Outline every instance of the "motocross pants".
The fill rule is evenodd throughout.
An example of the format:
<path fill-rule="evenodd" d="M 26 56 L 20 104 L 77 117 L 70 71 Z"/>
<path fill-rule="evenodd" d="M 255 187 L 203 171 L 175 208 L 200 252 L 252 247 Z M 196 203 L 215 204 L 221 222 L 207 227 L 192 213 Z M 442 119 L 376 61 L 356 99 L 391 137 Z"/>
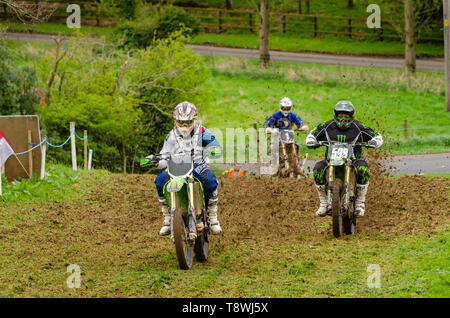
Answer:
<path fill-rule="evenodd" d="M 194 169 L 194 177 L 198 179 L 202 184 L 204 190 L 205 202 L 209 202 L 210 197 L 211 197 L 218 186 L 218 182 L 216 177 L 212 171 L 208 168 L 205 168 L 200 175 Z M 167 171 L 163 171 L 155 178 L 155 183 L 159 197 L 164 197 L 163 189 L 169 178 Z"/>

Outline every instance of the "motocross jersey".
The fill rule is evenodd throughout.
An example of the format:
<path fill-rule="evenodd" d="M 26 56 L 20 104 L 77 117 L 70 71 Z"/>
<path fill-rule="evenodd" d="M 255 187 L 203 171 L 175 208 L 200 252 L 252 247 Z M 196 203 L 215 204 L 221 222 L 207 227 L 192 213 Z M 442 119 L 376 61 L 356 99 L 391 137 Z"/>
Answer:
<path fill-rule="evenodd" d="M 264 128 L 270 127 L 271 128 L 277 128 L 281 130 L 286 129 L 291 129 L 294 124 L 296 124 L 299 129 L 302 125 L 303 127 L 303 122 L 301 118 L 297 115 L 294 113 L 290 112 L 287 116 L 283 116 L 283 115 L 280 110 L 269 117 L 264 124 Z"/>
<path fill-rule="evenodd" d="M 214 159 L 221 157 L 222 152 L 222 148 L 213 134 L 198 122 L 195 126 L 192 132 L 189 136 L 185 137 L 179 133 L 177 129 L 173 128 L 166 137 L 163 147 L 159 154 L 189 153 L 194 153 L 194 169 L 199 175 L 209 166 L 209 156 L 211 153 L 211 149 L 220 148 L 220 155 L 214 157 Z M 167 160 L 161 160 L 156 168 L 163 169 L 167 167 Z"/>
<path fill-rule="evenodd" d="M 382 136 L 371 128 L 363 124 L 357 120 L 353 120 L 351 126 L 347 129 L 343 130 L 338 127 L 333 119 L 320 124 L 310 132 L 306 139 L 306 144 L 319 142 L 320 141 L 327 141 L 346 142 L 350 143 L 355 142 L 367 142 L 370 140 L 375 140 L 377 148 L 381 146 L 383 142 Z M 361 146 L 355 146 L 354 151 L 355 157 L 359 159 L 363 159 L 363 155 Z M 327 157 L 328 146 L 325 153 L 325 160 Z"/>

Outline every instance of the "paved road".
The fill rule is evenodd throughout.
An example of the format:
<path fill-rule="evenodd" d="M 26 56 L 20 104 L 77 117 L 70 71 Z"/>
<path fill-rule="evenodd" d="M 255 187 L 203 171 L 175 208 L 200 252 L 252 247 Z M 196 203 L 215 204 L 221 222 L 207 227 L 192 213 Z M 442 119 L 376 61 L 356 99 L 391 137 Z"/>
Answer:
<path fill-rule="evenodd" d="M 274 60 L 284 61 L 313 63 L 339 65 L 385 68 L 402 69 L 404 66 L 404 59 L 400 58 L 343 55 L 314 53 L 302 53 L 292 52 L 270 51 L 271 58 Z M 186 45 L 191 48 L 194 52 L 202 55 L 227 56 L 257 59 L 259 55 L 258 51 L 253 49 L 230 48 L 201 45 Z M 431 59 L 418 59 L 416 68 L 420 70 L 437 71 L 444 71 L 444 59 L 433 58 Z"/>
<path fill-rule="evenodd" d="M 270 51 L 271 58 L 274 60 L 285 61 L 314 63 L 325 64 L 355 66 L 400 69 L 404 67 L 404 60 L 400 58 L 377 57 L 363 56 L 339 55 L 332 54 L 310 53 L 285 52 L 277 51 Z M 226 56 L 257 59 L 259 56 L 258 51 L 254 49 L 228 48 L 203 45 L 186 45 L 192 49 L 194 53 L 203 55 Z M 53 43 L 52 35 L 21 33 L 5 33 L 2 38 L 9 40 Z M 439 58 L 432 58 L 428 59 L 417 59 L 417 69 L 421 70 L 436 71 L 444 71 L 444 60 Z"/>
<path fill-rule="evenodd" d="M 450 173 L 450 153 L 444 153 L 440 154 L 431 154 L 409 155 L 394 156 L 388 161 L 382 162 L 383 166 L 385 167 L 389 174 L 394 175 L 402 174 L 415 175 L 427 173 L 438 173 L 442 174 L 446 173 Z M 242 169 L 249 171 L 251 173 L 260 174 L 260 164 L 241 164 Z M 308 159 L 305 164 L 304 169 L 308 176 L 312 176 L 312 170 L 315 164 L 319 159 L 310 160 Z M 233 167 L 230 164 L 214 164 L 218 168 L 225 169 Z"/>

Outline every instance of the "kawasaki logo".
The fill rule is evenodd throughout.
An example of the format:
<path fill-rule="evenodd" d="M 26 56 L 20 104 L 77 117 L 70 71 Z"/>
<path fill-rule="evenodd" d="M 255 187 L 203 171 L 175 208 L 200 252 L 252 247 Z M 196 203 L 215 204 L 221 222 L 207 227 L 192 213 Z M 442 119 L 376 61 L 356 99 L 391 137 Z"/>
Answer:
<path fill-rule="evenodd" d="M 346 139 L 346 135 L 337 135 L 337 141 L 342 143 L 345 142 Z"/>

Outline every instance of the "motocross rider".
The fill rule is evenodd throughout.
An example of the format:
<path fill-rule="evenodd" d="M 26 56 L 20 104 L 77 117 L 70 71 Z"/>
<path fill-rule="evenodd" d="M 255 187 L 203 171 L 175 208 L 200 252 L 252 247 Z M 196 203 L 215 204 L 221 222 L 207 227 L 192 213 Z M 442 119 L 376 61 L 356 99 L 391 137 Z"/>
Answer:
<path fill-rule="evenodd" d="M 293 104 L 290 98 L 285 97 L 280 100 L 279 105 L 280 111 L 273 114 L 267 119 L 263 126 L 266 134 L 270 133 L 274 133 L 279 130 L 291 129 L 294 124 L 299 128 L 303 127 L 308 130 L 307 126 L 303 126 L 303 122 L 301 118 L 296 114 L 292 112 Z M 299 154 L 299 147 L 298 143 L 295 143 L 296 147 L 297 157 Z M 301 173 L 300 168 L 299 167 L 295 167 L 297 173 Z"/>
<path fill-rule="evenodd" d="M 334 108 L 334 118 L 318 125 L 317 127 L 310 132 L 306 139 L 306 146 L 310 148 L 318 148 L 320 141 L 353 142 L 368 142 L 372 147 L 377 148 L 383 144 L 383 139 L 381 135 L 354 118 L 355 110 L 353 104 L 349 101 L 339 101 Z M 355 211 L 357 216 L 364 216 L 365 210 L 365 200 L 367 191 L 369 184 L 369 171 L 367 162 L 363 158 L 362 147 L 357 145 L 354 149 L 356 159 L 353 163 L 357 169 L 357 189 L 355 205 Z M 318 216 L 325 216 L 331 208 L 328 204 L 328 199 L 325 190 L 325 170 L 328 165 L 328 160 L 323 160 L 316 163 L 313 170 L 316 187 L 319 196 L 320 204 L 319 208 L 314 215 Z"/>
<path fill-rule="evenodd" d="M 163 147 L 159 154 L 188 153 L 194 153 L 194 177 L 201 181 L 204 190 L 205 200 L 207 203 L 207 219 L 212 234 L 219 234 L 222 230 L 217 217 L 218 191 L 217 192 L 218 183 L 217 179 L 209 167 L 209 159 L 212 153 L 215 159 L 221 157 L 222 149 L 219 143 L 211 132 L 201 125 L 197 117 L 197 108 L 191 103 L 186 101 L 177 105 L 173 113 L 174 119 L 174 127 L 166 137 Z M 155 183 L 160 202 L 162 206 L 162 213 L 164 217 L 163 225 L 158 235 L 168 235 L 171 233 L 170 222 L 170 213 L 168 208 L 168 204 L 163 193 L 163 189 L 169 178 L 167 171 L 163 171 L 155 178 Z M 162 160 L 154 167 L 158 169 L 163 169 L 167 167 L 167 160 Z M 153 159 L 152 154 L 146 158 Z"/>

